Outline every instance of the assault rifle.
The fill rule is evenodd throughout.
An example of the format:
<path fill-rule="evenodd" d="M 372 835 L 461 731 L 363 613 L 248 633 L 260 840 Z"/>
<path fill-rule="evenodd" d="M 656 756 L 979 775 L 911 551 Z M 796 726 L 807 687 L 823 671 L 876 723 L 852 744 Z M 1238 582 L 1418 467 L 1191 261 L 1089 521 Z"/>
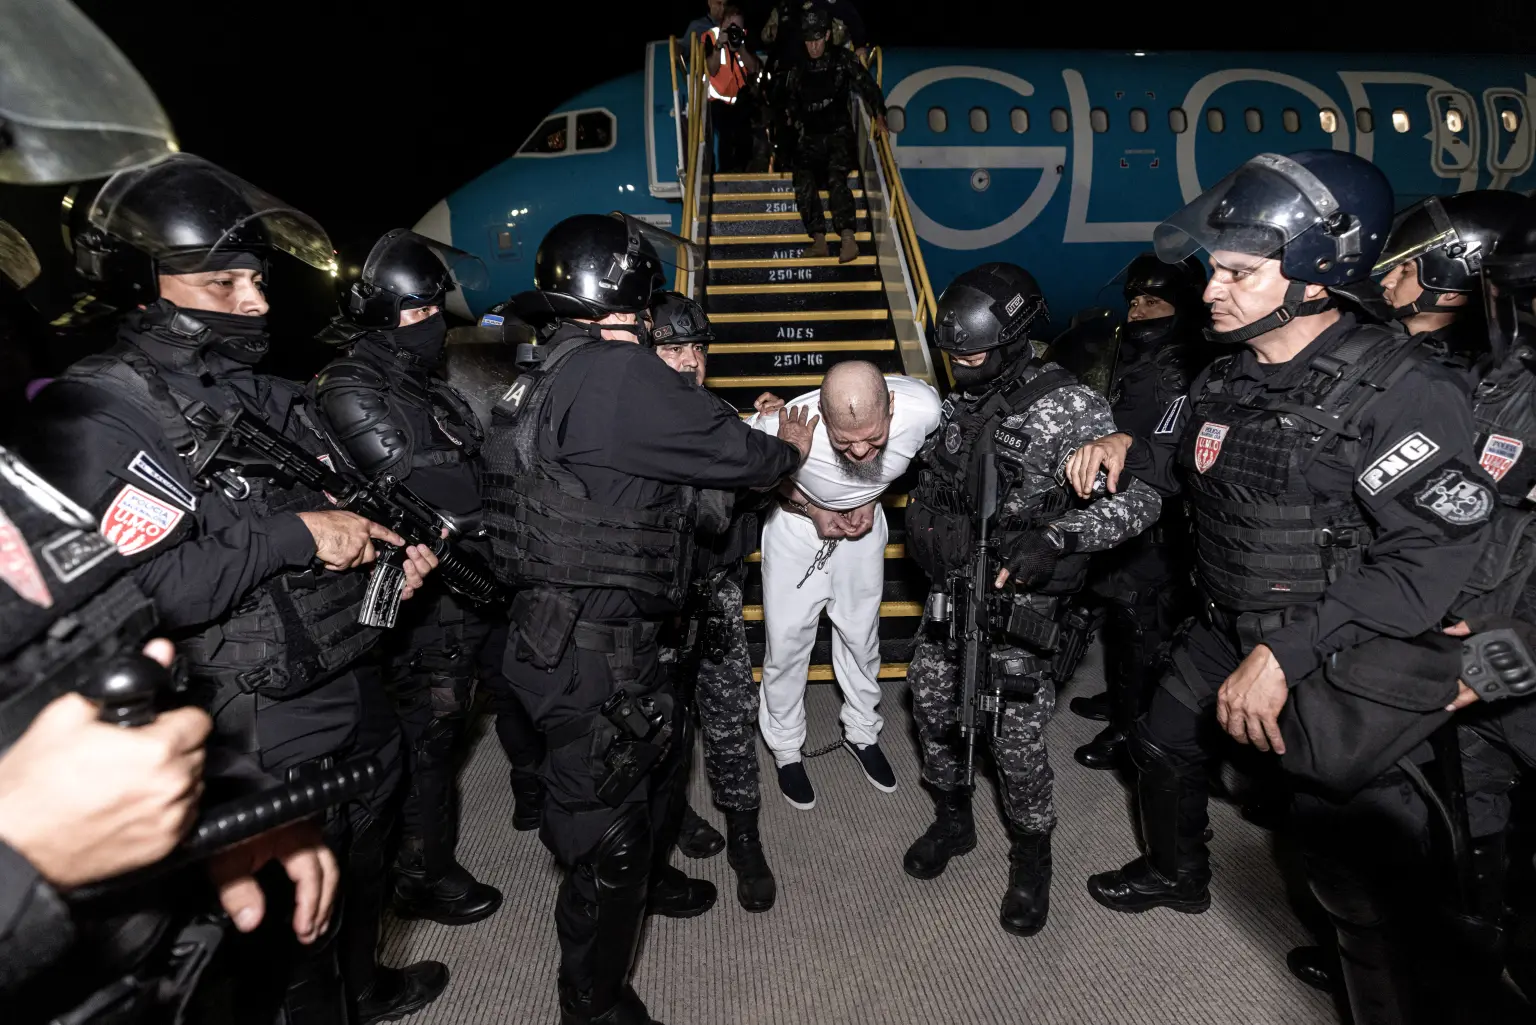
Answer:
<path fill-rule="evenodd" d="M 249 471 L 286 478 L 327 494 L 339 508 L 352 511 L 397 532 L 408 543 L 429 547 L 438 557 L 437 574 L 455 591 L 476 602 L 504 606 L 510 597 L 483 558 L 453 543 L 459 528 L 389 473 L 372 482 L 345 477 L 238 405 L 221 417 L 205 414 L 199 459 L 193 466 L 194 477 L 249 491 L 243 476 Z M 405 581 L 402 549 L 376 542 L 379 553 L 357 621 L 364 625 L 388 628 L 394 625 Z M 221 468 L 208 470 L 217 459 Z"/>
<path fill-rule="evenodd" d="M 968 787 L 974 783 L 975 744 L 981 721 L 989 721 L 993 737 L 1000 735 L 1005 702 L 1032 699 L 1039 689 L 1039 677 L 1050 669 L 1050 659 L 1023 654 L 995 655 L 992 647 L 1022 645 L 1038 651 L 1053 652 L 1062 644 L 1060 627 L 1051 617 L 1018 602 L 1004 602 L 992 584 L 998 571 L 995 561 L 998 540 L 992 535 L 992 521 L 998 509 L 998 474 L 990 434 L 980 440 L 978 486 L 971 505 L 976 511 L 974 552 L 967 566 L 947 578 L 947 591 L 930 594 L 928 612 L 930 621 L 949 624 L 949 650 L 961 658 L 959 732 L 966 746 L 965 782 Z"/>

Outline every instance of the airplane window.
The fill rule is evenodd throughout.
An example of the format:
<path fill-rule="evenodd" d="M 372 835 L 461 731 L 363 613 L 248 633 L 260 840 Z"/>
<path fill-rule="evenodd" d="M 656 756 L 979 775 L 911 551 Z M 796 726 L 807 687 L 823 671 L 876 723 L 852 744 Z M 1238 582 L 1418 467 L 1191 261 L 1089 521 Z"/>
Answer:
<path fill-rule="evenodd" d="M 1405 132 L 1413 126 L 1408 123 L 1408 112 L 1401 107 L 1399 107 L 1392 112 L 1392 127 L 1400 132 Z"/>
<path fill-rule="evenodd" d="M 989 126 L 989 115 L 985 108 L 975 107 L 969 111 L 969 124 L 972 131 L 978 133 L 983 133 L 987 131 Z"/>
<path fill-rule="evenodd" d="M 1016 107 L 1010 111 L 1010 125 L 1013 131 L 1020 134 L 1027 132 L 1029 128 L 1029 114 L 1026 108 Z"/>
<path fill-rule="evenodd" d="M 1356 113 L 1356 122 L 1358 130 L 1363 133 L 1369 133 L 1374 131 L 1374 116 L 1373 111 L 1369 108 L 1357 108 Z"/>
<path fill-rule="evenodd" d="M 1070 127 L 1070 118 L 1066 109 L 1058 107 L 1052 109 L 1050 115 L 1051 126 L 1054 131 L 1060 133 L 1064 133 L 1068 131 Z"/>
<path fill-rule="evenodd" d="M 1326 133 L 1333 134 L 1339 130 L 1339 121 L 1337 113 L 1331 108 L 1324 108 L 1319 111 L 1319 120 L 1321 129 Z"/>
<path fill-rule="evenodd" d="M 1462 131 L 1464 127 L 1464 122 L 1462 113 L 1455 106 L 1447 109 L 1445 117 L 1446 128 L 1453 133 L 1458 133 Z"/>
<path fill-rule="evenodd" d="M 562 114 L 550 118 L 533 133 L 520 152 L 534 154 L 563 153 L 567 147 L 567 116 Z"/>
<path fill-rule="evenodd" d="M 1289 133 L 1295 133 L 1300 131 L 1300 115 L 1295 109 L 1289 108 L 1285 108 L 1282 112 L 1282 124 L 1285 131 Z"/>
<path fill-rule="evenodd" d="M 1256 108 L 1246 108 L 1244 116 L 1246 129 L 1251 133 L 1258 133 L 1262 131 L 1263 127 L 1263 120 L 1261 111 Z"/>
<path fill-rule="evenodd" d="M 1148 127 L 1148 119 L 1146 111 L 1140 108 L 1132 108 L 1130 112 L 1130 125 L 1133 132 L 1140 133 L 1146 132 Z"/>
<path fill-rule="evenodd" d="M 947 112 L 941 107 L 931 107 L 928 113 L 928 126 L 933 132 L 942 133 L 947 130 Z"/>
<path fill-rule="evenodd" d="M 1170 109 L 1168 117 L 1169 125 L 1171 131 L 1176 134 L 1181 134 L 1188 130 L 1188 120 L 1185 111 L 1181 108 L 1176 107 Z"/>
<path fill-rule="evenodd" d="M 1108 116 L 1107 111 L 1103 108 L 1093 108 L 1090 112 L 1090 123 L 1092 130 L 1096 133 L 1103 133 L 1108 131 Z"/>
<path fill-rule="evenodd" d="M 1209 108 L 1206 113 L 1206 119 L 1208 130 L 1214 133 L 1220 133 L 1224 131 L 1225 123 L 1224 114 L 1222 110 L 1218 108 Z"/>
<path fill-rule="evenodd" d="M 894 133 L 899 133 L 905 129 L 905 111 L 903 107 L 897 106 L 887 107 L 887 124 L 890 130 Z"/>
<path fill-rule="evenodd" d="M 578 115 L 576 119 L 576 150 L 581 151 L 607 149 L 613 145 L 614 129 L 613 117 L 605 111 L 590 111 Z"/>
<path fill-rule="evenodd" d="M 1519 118 L 1517 113 L 1512 110 L 1503 110 L 1500 115 L 1501 124 L 1505 131 L 1512 133 L 1516 132 L 1519 127 Z"/>

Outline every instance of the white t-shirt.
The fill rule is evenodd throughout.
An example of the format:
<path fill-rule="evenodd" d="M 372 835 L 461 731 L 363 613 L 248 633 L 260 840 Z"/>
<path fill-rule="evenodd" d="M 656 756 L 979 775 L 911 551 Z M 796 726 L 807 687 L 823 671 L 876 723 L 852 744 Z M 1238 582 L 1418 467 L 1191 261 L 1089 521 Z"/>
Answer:
<path fill-rule="evenodd" d="M 933 387 L 915 378 L 903 375 L 888 375 L 886 379 L 889 390 L 895 395 L 891 426 L 881 460 L 881 472 L 877 480 L 859 480 L 850 475 L 828 440 L 824 418 L 816 427 L 810 456 L 793 477 L 800 490 L 816 504 L 827 509 L 845 511 L 864 505 L 883 494 L 889 484 L 904 473 L 927 437 L 940 423 L 941 399 Z M 808 406 L 812 415 L 817 415 L 820 396 L 819 389 L 792 399 L 786 406 L 792 409 Z M 772 434 L 777 432 L 778 415 L 755 414 L 748 422 L 756 429 Z"/>

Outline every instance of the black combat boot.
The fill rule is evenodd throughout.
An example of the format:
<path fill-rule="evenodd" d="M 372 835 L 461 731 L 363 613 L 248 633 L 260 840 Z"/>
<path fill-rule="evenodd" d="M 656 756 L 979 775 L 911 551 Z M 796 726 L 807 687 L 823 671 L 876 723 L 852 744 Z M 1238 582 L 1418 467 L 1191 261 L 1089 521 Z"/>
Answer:
<path fill-rule="evenodd" d="M 1106 727 L 1088 743 L 1076 749 L 1074 753 L 1075 760 L 1086 767 L 1097 770 L 1112 770 L 1119 765 L 1125 750 L 1125 735 L 1121 729 L 1113 725 Z"/>
<path fill-rule="evenodd" d="M 691 807 L 685 804 L 678 836 L 677 847 L 685 856 L 694 859 L 703 859 L 713 857 L 726 847 L 725 838 L 711 825 L 694 811 Z"/>
<path fill-rule="evenodd" d="M 770 909 L 776 901 L 776 881 L 767 863 L 761 843 L 758 828 L 759 808 L 727 812 L 728 862 L 738 876 L 737 897 L 742 909 L 751 912 L 762 912 Z"/>
<path fill-rule="evenodd" d="M 1129 746 L 1139 773 L 1138 788 L 1140 817 L 1147 853 L 1118 870 L 1089 877 L 1088 893 L 1104 906 L 1127 913 L 1140 913 L 1156 907 L 1168 907 L 1184 913 L 1201 913 L 1209 908 L 1209 855 L 1204 838 L 1207 820 L 1207 786 L 1204 767 L 1180 762 L 1138 733 Z"/>
<path fill-rule="evenodd" d="M 420 1010 L 435 1000 L 445 988 L 449 980 L 449 971 L 446 965 L 436 961 L 420 961 L 401 969 L 378 966 L 375 970 L 372 984 L 357 998 L 357 1019 L 360 1025 L 370 1025 L 398 1020 Z"/>
<path fill-rule="evenodd" d="M 648 902 L 648 913 L 665 917 L 683 919 L 702 915 L 713 907 L 717 900 L 718 892 L 714 884 L 706 880 L 691 878 L 679 869 L 668 866 L 653 873 L 650 883 Z"/>
<path fill-rule="evenodd" d="M 1075 697 L 1070 701 L 1069 706 L 1072 713 L 1086 719 L 1097 721 L 1106 721 L 1110 720 L 1111 704 L 1109 695 L 1106 691 L 1095 695 Z"/>
<path fill-rule="evenodd" d="M 512 823 L 515 830 L 526 831 L 539 828 L 542 820 L 542 811 L 544 800 L 544 790 L 542 782 L 535 776 L 513 768 L 511 775 L 511 787 L 514 797 L 514 812 Z"/>
<path fill-rule="evenodd" d="M 446 869 L 429 873 L 425 845 L 420 837 L 403 837 L 396 867 L 393 905 L 397 916 L 407 919 L 425 919 L 449 926 L 467 925 L 483 920 L 496 912 L 502 904 L 503 896 L 496 888 L 479 882 L 449 855 Z"/>
<path fill-rule="evenodd" d="M 908 875 L 918 879 L 933 879 L 944 872 L 951 858 L 970 852 L 977 845 L 972 808 L 972 788 L 962 787 L 937 792 L 935 821 L 904 855 L 903 867 Z"/>
<path fill-rule="evenodd" d="M 1043 928 L 1047 921 L 1052 873 L 1051 833 L 1031 833 L 1009 825 L 1011 839 L 1009 887 L 1003 898 L 999 915 L 1000 924 L 1005 931 L 1024 937 L 1033 936 Z"/>
<path fill-rule="evenodd" d="M 618 1002 L 599 1014 L 591 1013 L 592 1004 L 590 998 L 584 1000 L 562 981 L 559 985 L 561 1013 L 561 1025 L 662 1025 L 650 1016 L 643 1002 L 630 986 L 626 985 Z"/>

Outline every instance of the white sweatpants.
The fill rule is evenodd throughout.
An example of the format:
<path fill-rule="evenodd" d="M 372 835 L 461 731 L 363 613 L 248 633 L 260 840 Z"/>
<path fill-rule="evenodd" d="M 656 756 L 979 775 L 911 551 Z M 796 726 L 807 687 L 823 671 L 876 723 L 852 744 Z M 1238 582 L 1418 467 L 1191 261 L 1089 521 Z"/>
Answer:
<path fill-rule="evenodd" d="M 761 541 L 763 593 L 766 642 L 760 697 L 759 725 L 778 766 L 799 761 L 806 734 L 805 687 L 821 611 L 825 608 L 832 627 L 832 665 L 845 701 L 840 716 L 847 738 L 859 746 L 876 742 L 884 720 L 875 711 L 881 696 L 877 677 L 880 665 L 879 626 L 888 528 L 881 504 L 876 503 L 873 529 L 859 540 L 841 540 L 824 567 L 805 576 L 823 545 L 812 520 L 774 508 L 765 522 Z"/>

